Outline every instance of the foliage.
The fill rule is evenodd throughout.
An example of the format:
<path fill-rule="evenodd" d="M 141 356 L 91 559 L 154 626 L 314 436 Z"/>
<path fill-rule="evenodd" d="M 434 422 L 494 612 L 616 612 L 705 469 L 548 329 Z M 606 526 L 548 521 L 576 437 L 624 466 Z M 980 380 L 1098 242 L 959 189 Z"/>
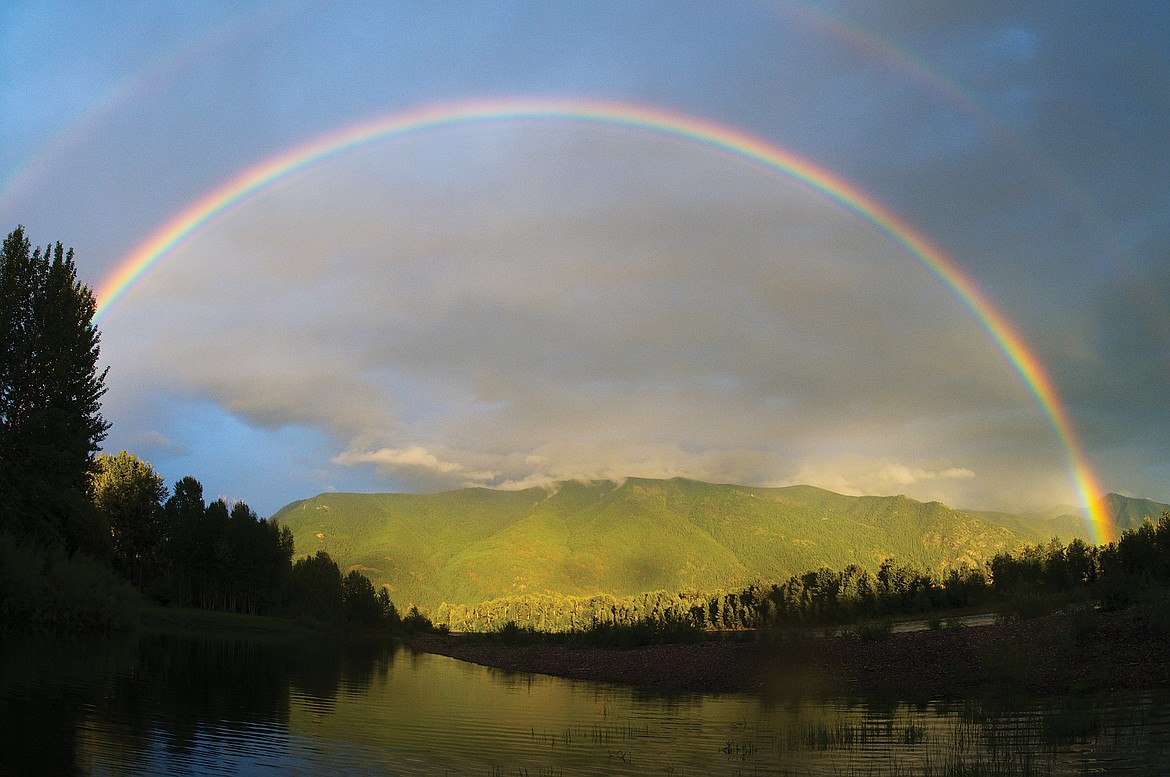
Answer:
<path fill-rule="evenodd" d="M 202 485 L 190 475 L 175 483 L 173 495 L 163 504 L 167 491 L 149 463 L 123 451 L 115 456 L 99 455 L 91 484 L 92 499 L 113 530 L 115 569 L 160 601 L 215 610 L 253 614 L 273 611 L 284 603 L 293 552 L 292 533 L 274 521 L 261 520 L 249 506 L 241 501 L 229 507 L 222 499 L 204 505 Z"/>
<path fill-rule="evenodd" d="M 655 644 L 674 644 L 694 642 L 703 638 L 704 632 L 690 620 L 679 620 L 668 618 L 650 618 L 627 622 L 597 622 L 584 630 L 564 631 L 542 631 L 508 621 L 494 631 L 477 633 L 475 639 L 492 641 L 510 646 L 555 643 L 579 646 L 629 648 Z"/>
<path fill-rule="evenodd" d="M 170 500 L 161 478 L 148 463 L 126 452 L 94 458 L 109 426 L 99 412 L 106 374 L 98 371 L 100 337 L 94 322 L 96 303 L 91 290 L 77 279 L 72 251 L 61 246 L 33 249 L 20 226 L 6 237 L 0 250 L 0 506 L 0 611 L 6 623 L 50 623 L 87 628 L 102 627 L 124 619 L 129 588 L 118 581 L 105 563 L 111 559 L 117 572 L 161 600 L 233 612 L 254 613 L 284 605 L 293 552 L 292 534 L 275 521 L 263 521 L 245 504 L 203 503 L 202 487 L 193 477 L 180 480 Z M 328 606 L 353 623 L 400 622 L 393 604 L 361 574 L 354 571 L 328 590 Z M 322 580 L 313 580 L 304 591 L 307 610 L 323 615 Z M 430 622 L 414 609 L 406 620 L 416 628 Z M 331 585 L 336 564 L 324 574 Z"/>
<path fill-rule="evenodd" d="M 367 577 L 357 570 L 352 570 L 342 578 L 342 607 L 346 620 L 353 623 L 369 626 L 374 626 L 381 622 L 385 613 L 372 584 Z"/>
<path fill-rule="evenodd" d="M 1103 589 L 1110 580 L 1127 574 L 1165 575 L 1165 538 L 1170 532 L 1170 515 L 1157 525 L 1126 532 L 1119 543 L 1100 550 L 1076 539 L 1066 546 L 1055 540 L 995 555 L 984 567 L 957 566 L 940 575 L 886 558 L 873 571 L 854 563 L 837 572 L 827 567 L 788 577 L 784 582 L 711 592 L 658 590 L 625 596 L 607 595 L 578 596 L 555 593 L 509 595 L 472 604 L 442 604 L 433 611 L 440 630 L 495 633 L 503 641 L 519 644 L 538 634 L 562 633 L 579 642 L 624 646 L 694 639 L 700 632 L 860 623 L 853 633 L 866 640 L 888 637 L 893 617 L 919 614 L 941 628 L 943 612 L 976 606 L 998 606 L 1009 618 L 1034 617 Z M 254 575 L 257 569 L 277 570 L 292 557 L 291 532 L 272 521 L 259 521 L 244 504 L 229 510 L 222 501 L 203 506 L 201 486 L 192 477 L 175 484 L 175 493 L 164 508 L 165 543 L 184 550 L 180 557 L 194 561 L 193 581 L 203 581 L 201 606 L 240 610 L 240 592 L 270 575 Z M 391 601 L 387 585 L 376 586 L 362 569 L 353 567 L 344 573 L 329 553 L 320 550 L 290 566 L 286 595 L 267 602 L 283 601 L 283 612 L 338 628 L 374 628 L 382 630 L 433 630 L 432 620 L 414 604 L 403 618 Z M 239 539 L 266 526 L 275 529 L 279 551 L 272 566 L 257 565 L 257 555 L 241 555 Z M 185 579 L 177 556 L 167 556 L 177 579 Z M 208 572 L 226 560 L 229 564 L 214 575 Z M 491 499 L 482 491 L 475 498 Z"/>
<path fill-rule="evenodd" d="M 783 631 L 789 627 L 861 624 L 851 632 L 867 640 L 888 637 L 892 617 L 921 615 L 934 629 L 956 624 L 941 613 L 972 607 L 997 608 L 1004 620 L 1033 618 L 1061 609 L 1083 609 L 1090 597 L 1098 597 L 1107 609 L 1151 600 L 1162 601 L 1170 584 L 1170 511 L 1160 522 L 1125 532 L 1118 542 L 1101 549 L 1073 539 L 1067 546 L 1056 540 L 997 555 L 982 568 L 959 566 L 939 578 L 923 570 L 885 558 L 874 572 L 855 564 L 836 572 L 826 567 L 790 577 L 784 582 L 709 593 L 656 591 L 625 597 L 602 595 L 583 597 L 548 594 L 501 597 L 472 605 L 443 603 L 436 611 L 436 622 L 454 631 L 499 632 L 516 641 L 531 633 L 595 634 L 605 644 L 644 644 L 676 629 L 673 639 L 685 640 L 697 630 L 718 631 L 763 628 Z M 1164 609 L 1150 609 L 1160 616 Z"/>
<path fill-rule="evenodd" d="M 666 625 L 680 624 L 702 628 L 706 622 L 697 614 L 708 606 L 708 599 L 700 594 L 673 594 L 663 591 L 654 591 L 622 598 L 605 595 L 586 597 L 564 596 L 552 594 L 505 597 L 472 605 L 442 605 L 433 613 L 436 623 L 453 631 L 494 632 L 510 623 L 517 628 L 543 632 L 566 632 L 583 633 L 608 627 L 647 623 Z"/>
<path fill-rule="evenodd" d="M 0 504 L 4 504 L 1 527 L 13 534 L 62 544 L 69 553 L 79 549 L 101 556 L 108 552 L 108 535 L 85 496 L 92 459 L 109 426 L 100 413 L 100 400 L 105 392 L 105 372 L 98 372 L 99 334 L 93 320 L 97 307 L 90 289 L 77 279 L 72 250 L 65 251 L 62 245 L 33 249 L 20 226 L 5 238 L 0 254 Z"/>
<path fill-rule="evenodd" d="M 176 494 L 166 505 L 166 522 L 172 528 L 163 551 L 171 572 L 169 590 L 180 603 L 191 603 L 203 608 L 255 614 L 277 608 L 284 599 L 293 550 L 291 536 L 286 529 L 273 521 L 262 520 L 242 501 L 229 508 L 223 500 L 216 500 L 200 510 L 197 483 L 187 480 L 176 484 Z"/>
<path fill-rule="evenodd" d="M 358 570 L 354 569 L 343 575 L 337 564 L 323 551 L 318 551 L 314 556 L 301 558 L 293 565 L 286 607 L 288 614 L 336 628 L 355 628 L 387 631 L 428 632 L 432 630 L 432 622 L 413 607 L 404 619 L 399 615 L 386 590 L 376 591 L 370 580 Z"/>
<path fill-rule="evenodd" d="M 290 607 L 295 616 L 328 622 L 340 620 L 344 615 L 343 606 L 344 596 L 340 569 L 327 553 L 320 551 L 314 556 L 300 559 L 292 566 L 289 590 Z"/>
<path fill-rule="evenodd" d="M 703 629 L 690 618 L 678 618 L 668 615 L 660 618 L 652 617 L 627 623 L 611 623 L 599 622 L 583 632 L 571 635 L 572 640 L 577 643 L 595 646 L 629 648 L 655 644 L 675 644 L 695 642 L 703 637 Z"/>
<path fill-rule="evenodd" d="M 159 563 L 158 552 L 163 545 L 162 504 L 168 495 L 162 476 L 156 473 L 151 465 L 126 451 L 114 455 L 98 454 L 91 477 L 89 491 L 95 507 L 99 510 L 110 527 L 113 541 L 113 559 L 115 566 L 124 576 L 141 586 L 146 569 Z"/>
<path fill-rule="evenodd" d="M 1157 525 L 1148 519 L 1138 528 L 1125 531 L 1116 543 L 1111 543 L 1100 552 L 1100 567 L 1103 575 L 1123 577 L 1141 584 L 1157 584 L 1163 586 L 1170 584 L 1170 510 L 1164 510 Z"/>
<path fill-rule="evenodd" d="M 420 612 L 417 606 L 412 606 L 406 617 L 402 618 L 401 625 L 404 630 L 408 633 L 426 633 L 434 631 L 433 621 L 424 614 Z"/>
<path fill-rule="evenodd" d="M 888 640 L 893 632 L 893 625 L 891 621 L 883 619 L 876 621 L 869 621 L 857 624 L 855 628 L 850 631 L 851 635 L 864 642 Z"/>
<path fill-rule="evenodd" d="M 61 546 L 19 541 L 0 532 L 0 626 L 20 624 L 37 628 L 72 630 L 106 631 L 124 628 L 130 624 L 140 597 L 136 591 L 112 572 L 106 564 L 80 553 L 67 554 Z"/>

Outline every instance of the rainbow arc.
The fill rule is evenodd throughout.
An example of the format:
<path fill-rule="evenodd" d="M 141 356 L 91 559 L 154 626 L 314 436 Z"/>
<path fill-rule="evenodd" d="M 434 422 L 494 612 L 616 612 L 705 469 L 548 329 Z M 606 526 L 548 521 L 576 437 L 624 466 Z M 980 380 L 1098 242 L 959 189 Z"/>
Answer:
<path fill-rule="evenodd" d="M 503 121 L 577 121 L 619 126 L 678 138 L 742 158 L 793 178 L 865 219 L 927 267 L 972 314 L 1025 384 L 1056 433 L 1066 453 L 1069 470 L 1085 507 L 1096 543 L 1112 540 L 1112 525 L 1101 506 L 1101 492 L 1066 409 L 1047 370 L 1017 330 L 955 262 L 916 229 L 860 189 L 826 169 L 745 132 L 694 117 L 641 105 L 591 100 L 531 99 L 447 103 L 410 110 L 361 122 L 324 135 L 268 159 L 248 169 L 190 204 L 144 241 L 96 287 L 99 321 L 151 270 L 193 234 L 279 179 L 325 162 L 357 146 L 446 126 Z"/>

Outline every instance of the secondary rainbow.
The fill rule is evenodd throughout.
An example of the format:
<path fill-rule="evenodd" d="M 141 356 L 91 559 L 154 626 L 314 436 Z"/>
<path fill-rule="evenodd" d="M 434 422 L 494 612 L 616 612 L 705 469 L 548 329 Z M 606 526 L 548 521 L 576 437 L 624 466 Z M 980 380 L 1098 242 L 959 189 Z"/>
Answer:
<path fill-rule="evenodd" d="M 255 165 L 186 207 L 134 250 L 96 287 L 99 320 L 149 271 L 192 234 L 275 181 L 367 143 L 451 125 L 504 121 L 558 122 L 577 121 L 620 126 L 675 137 L 747 159 L 784 174 L 825 195 L 874 225 L 918 259 L 968 308 L 1025 383 L 1053 427 L 1067 454 L 1069 469 L 1086 510 L 1096 543 L 1113 540 L 1111 526 L 1100 506 L 1101 491 L 1049 374 L 1009 321 L 955 263 L 915 229 L 858 188 L 829 171 L 743 131 L 679 113 L 638 105 L 604 101 L 549 99 L 519 99 L 438 104 L 368 120 L 319 137 Z"/>

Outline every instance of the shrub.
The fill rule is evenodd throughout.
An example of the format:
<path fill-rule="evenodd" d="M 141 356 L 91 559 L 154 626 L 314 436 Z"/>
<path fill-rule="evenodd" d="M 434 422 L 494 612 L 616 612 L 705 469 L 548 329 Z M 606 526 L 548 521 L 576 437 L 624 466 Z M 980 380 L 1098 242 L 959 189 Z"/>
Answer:
<path fill-rule="evenodd" d="M 6 535 L 0 535 L 0 617 L 4 624 L 56 630 L 89 631 L 107 631 L 128 628 L 133 622 L 141 595 L 105 565 L 79 552 L 68 556 L 62 548 L 22 543 Z"/>
<path fill-rule="evenodd" d="M 1048 615 L 1055 611 L 1056 607 L 1052 597 L 1042 593 L 1027 591 L 1018 591 L 1007 597 L 1001 612 L 1001 619 L 1008 622 L 1022 620 L 1028 620 Z"/>
<path fill-rule="evenodd" d="M 887 620 L 863 623 L 857 625 L 856 630 L 850 633 L 863 642 L 874 641 L 879 641 L 889 639 L 893 632 L 893 625 L 891 621 Z"/>

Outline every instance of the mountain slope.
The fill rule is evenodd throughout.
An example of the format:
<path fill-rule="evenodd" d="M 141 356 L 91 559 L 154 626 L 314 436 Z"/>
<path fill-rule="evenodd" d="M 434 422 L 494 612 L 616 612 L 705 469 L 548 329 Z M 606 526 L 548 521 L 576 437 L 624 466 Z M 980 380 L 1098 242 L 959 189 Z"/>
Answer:
<path fill-rule="evenodd" d="M 1086 519 L 1076 513 L 1078 509 L 1069 506 L 1041 512 L 1017 514 L 989 511 L 966 511 L 973 515 L 1004 527 L 1017 534 L 1041 538 L 1046 541 L 1057 538 L 1064 542 L 1077 538 L 1087 541 L 1091 541 Z"/>
<path fill-rule="evenodd" d="M 325 549 L 344 569 L 361 568 L 378 585 L 387 585 L 396 603 L 432 610 L 442 602 L 469 604 L 513 594 L 628 595 L 654 590 L 711 590 L 742 586 L 755 581 L 775 581 L 822 566 L 838 569 L 855 563 L 874 569 L 887 558 L 937 572 L 965 563 L 978 564 L 1000 551 L 1051 539 L 1055 527 L 1064 540 L 1086 535 L 1078 519 L 1067 516 L 1046 519 L 956 510 L 937 502 L 923 503 L 904 497 L 850 497 L 808 486 L 765 489 L 685 480 L 629 479 L 625 481 L 563 482 L 554 487 L 511 491 L 465 489 L 435 494 L 324 494 L 288 505 L 273 517 L 292 529 L 298 557 Z M 1136 499 L 1116 505 L 1126 516 Z"/>
<path fill-rule="evenodd" d="M 1118 529 L 1118 534 L 1124 530 L 1139 528 L 1147 519 L 1155 523 L 1160 519 L 1164 511 L 1170 511 L 1170 505 L 1163 504 L 1146 499 L 1122 496 L 1113 492 L 1103 497 L 1101 501 L 1105 513 Z"/>

